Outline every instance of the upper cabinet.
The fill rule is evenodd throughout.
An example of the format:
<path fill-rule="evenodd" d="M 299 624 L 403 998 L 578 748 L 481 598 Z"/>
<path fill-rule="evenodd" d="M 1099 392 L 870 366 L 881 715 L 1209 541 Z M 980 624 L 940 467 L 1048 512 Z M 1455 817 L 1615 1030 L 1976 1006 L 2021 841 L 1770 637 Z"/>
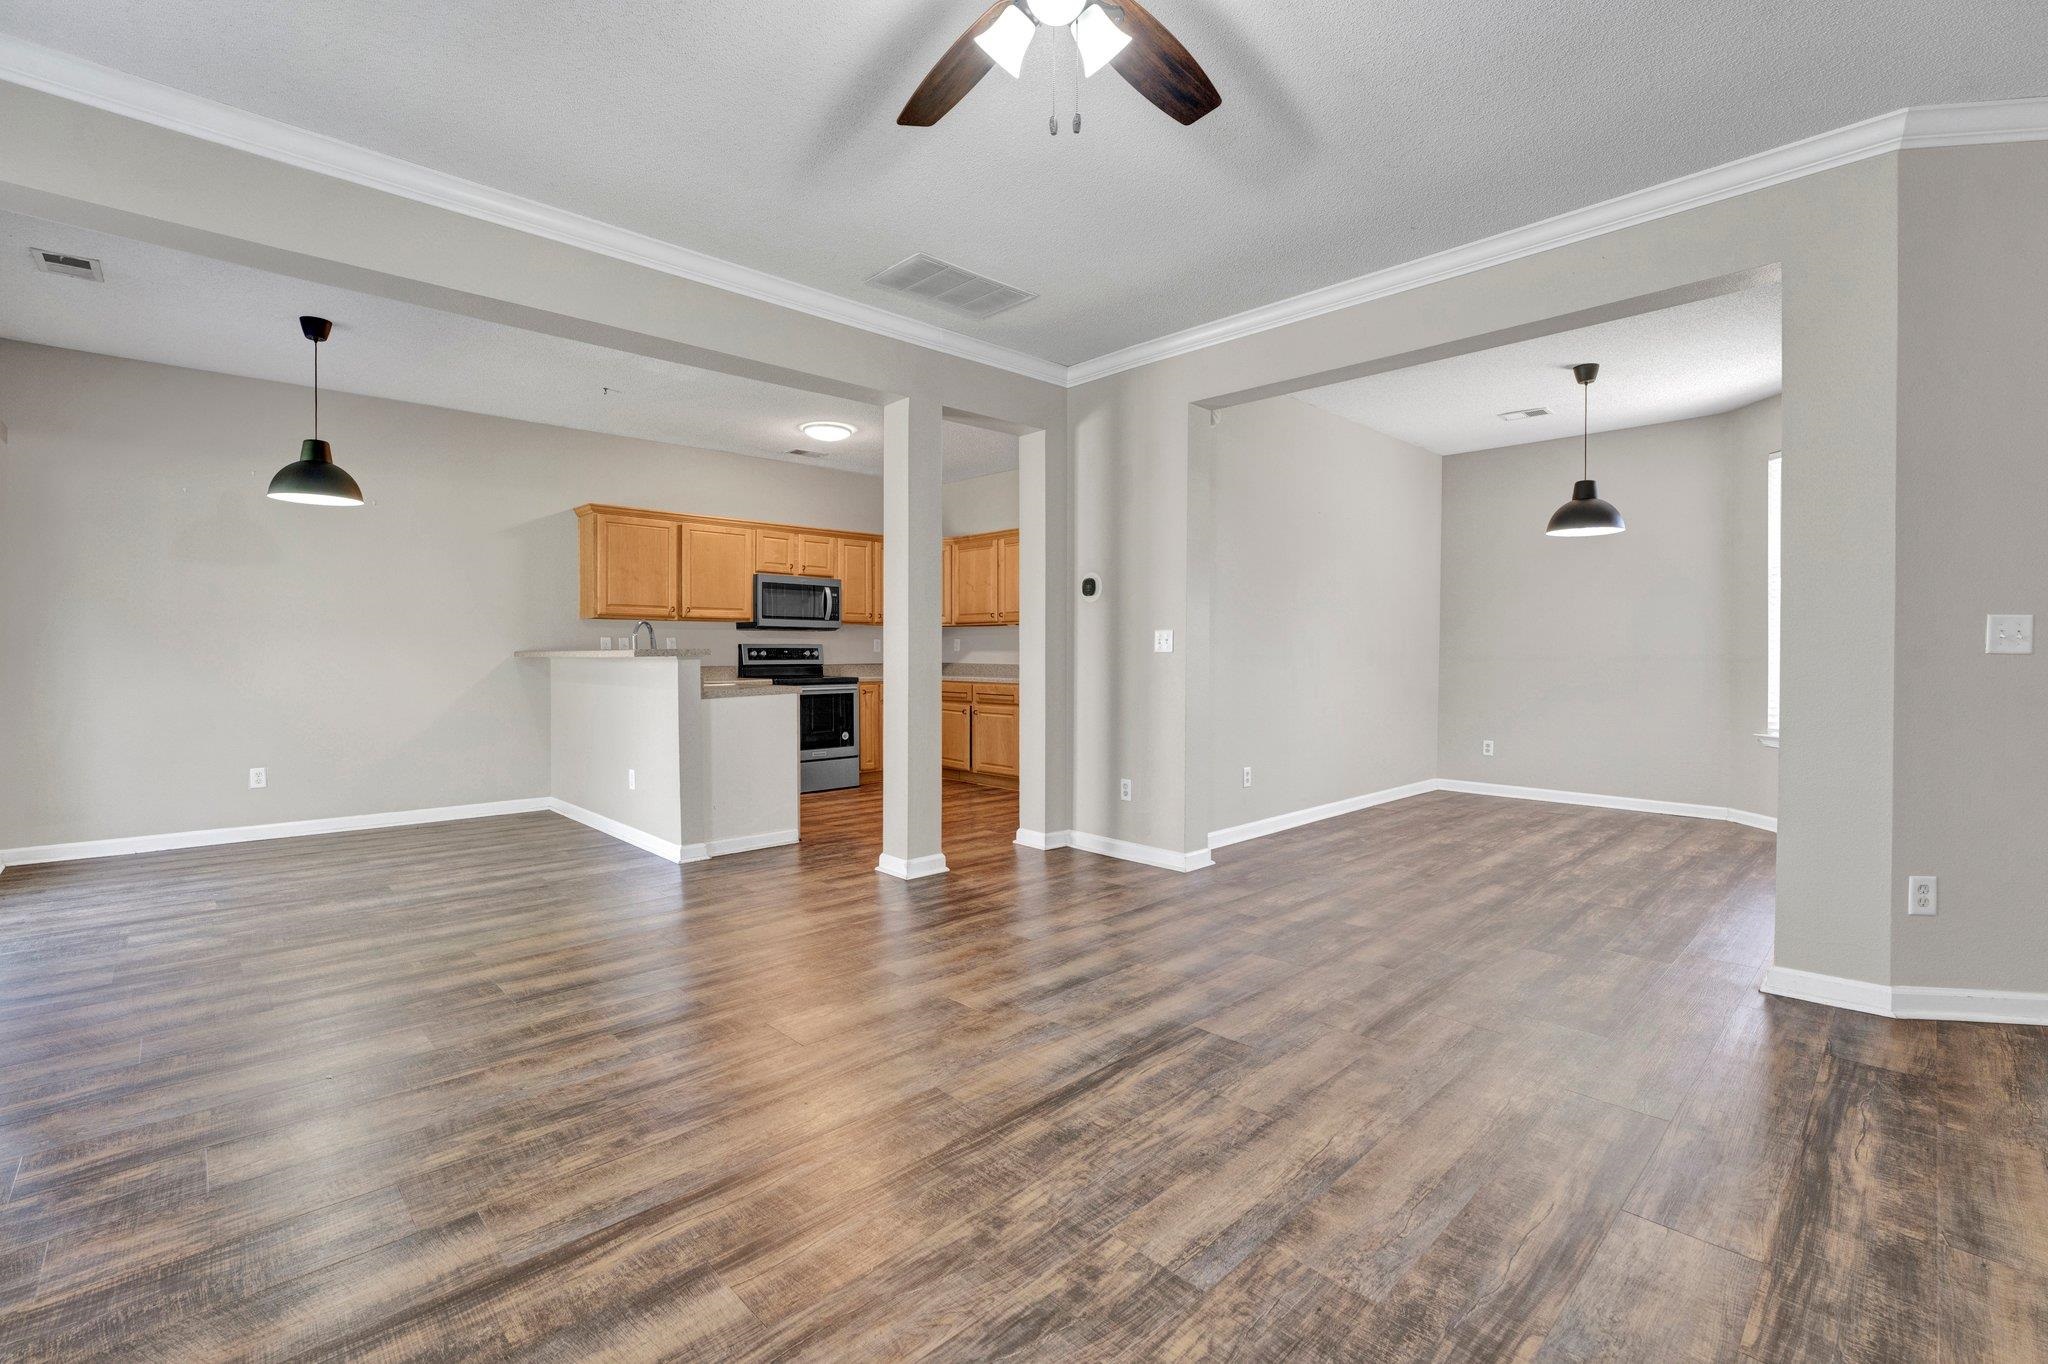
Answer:
<path fill-rule="evenodd" d="M 758 571 L 771 574 L 794 575 L 798 572 L 797 546 L 798 532 L 789 528 L 762 526 L 757 531 L 758 557 Z"/>
<path fill-rule="evenodd" d="M 579 511 L 580 613 L 586 618 L 676 618 L 678 594 L 678 524 L 672 519 L 631 513 L 605 512 L 586 515 Z"/>
<path fill-rule="evenodd" d="M 951 626 L 1019 624 L 1021 607 L 1020 536 L 1016 530 L 956 537 L 945 541 L 944 623 Z"/>
<path fill-rule="evenodd" d="M 758 562 L 757 531 L 753 526 L 723 522 L 687 521 L 681 523 L 680 582 L 677 617 L 686 620 L 738 622 L 753 618 L 753 581 Z"/>
<path fill-rule="evenodd" d="M 837 549 L 839 538 L 831 534 L 803 531 L 796 535 L 797 559 L 796 573 L 800 575 L 831 578 L 838 576 Z"/>
<path fill-rule="evenodd" d="M 841 579 L 843 585 L 842 618 L 845 624 L 880 624 L 882 606 L 881 541 L 879 536 L 586 504 L 579 508 L 580 613 L 584 618 L 651 619 L 745 622 L 753 616 L 753 580 L 756 573 L 790 574 Z"/>
<path fill-rule="evenodd" d="M 880 589 L 881 541 L 867 538 L 839 537 L 833 543 L 836 561 L 834 574 L 842 583 L 842 621 L 846 624 L 879 624 L 881 619 L 881 594 Z"/>

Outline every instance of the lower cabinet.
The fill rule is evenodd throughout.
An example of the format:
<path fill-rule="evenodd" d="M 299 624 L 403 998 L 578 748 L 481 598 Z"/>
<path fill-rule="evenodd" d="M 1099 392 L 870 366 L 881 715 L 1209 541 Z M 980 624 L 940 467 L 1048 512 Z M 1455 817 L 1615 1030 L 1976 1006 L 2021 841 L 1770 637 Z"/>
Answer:
<path fill-rule="evenodd" d="M 883 751 L 882 707 L 882 683 L 878 681 L 862 681 L 859 686 L 858 703 L 859 769 L 863 774 L 882 771 Z"/>
<path fill-rule="evenodd" d="M 971 762 L 973 772 L 1015 778 L 1019 772 L 1020 745 L 1017 688 L 1013 685 L 995 686 L 977 683 L 974 689 Z"/>
<path fill-rule="evenodd" d="M 941 755 L 943 768 L 955 770 L 971 770 L 972 750 L 972 734 L 973 688 L 971 684 L 943 683 L 941 700 Z"/>

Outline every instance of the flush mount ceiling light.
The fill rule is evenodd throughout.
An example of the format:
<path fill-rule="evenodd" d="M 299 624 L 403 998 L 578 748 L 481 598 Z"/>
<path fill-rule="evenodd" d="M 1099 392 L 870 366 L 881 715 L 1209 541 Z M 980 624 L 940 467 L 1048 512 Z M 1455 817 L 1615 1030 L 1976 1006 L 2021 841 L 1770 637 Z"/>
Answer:
<path fill-rule="evenodd" d="M 815 421 L 803 423 L 799 428 L 802 433 L 815 440 L 827 443 L 834 443 L 846 440 L 855 434 L 856 428 L 844 423 L 833 421 Z"/>
<path fill-rule="evenodd" d="M 330 444 L 318 437 L 319 388 L 318 384 L 319 346 L 330 337 L 333 323 L 323 318 L 302 316 L 299 320 L 303 336 L 313 343 L 313 437 L 303 441 L 298 459 L 277 472 L 269 484 L 267 496 L 275 500 L 320 506 L 359 506 L 365 501 L 356 480 L 333 462 Z"/>
<path fill-rule="evenodd" d="M 1546 535 L 1560 537 L 1584 537 L 1621 533 L 1626 527 L 1618 508 L 1598 497 L 1595 483 L 1589 473 L 1589 391 L 1599 372 L 1599 364 L 1583 363 L 1573 367 L 1575 378 L 1582 388 L 1584 416 L 1582 435 L 1582 479 L 1576 482 L 1572 498 L 1553 514 L 1546 529 Z"/>
<path fill-rule="evenodd" d="M 1221 105 L 1221 95 L 1186 48 L 1135 0 L 996 0 L 943 54 L 907 101 L 896 122 L 912 127 L 937 124 L 993 67 L 999 66 L 1013 78 L 1021 76 L 1026 54 L 1040 29 L 1067 30 L 1076 45 L 1085 79 L 1109 64 L 1146 99 L 1184 125 L 1193 124 Z M 1048 122 L 1053 134 L 1059 131 L 1057 111 Z M 1079 133 L 1078 93 L 1072 128 Z"/>

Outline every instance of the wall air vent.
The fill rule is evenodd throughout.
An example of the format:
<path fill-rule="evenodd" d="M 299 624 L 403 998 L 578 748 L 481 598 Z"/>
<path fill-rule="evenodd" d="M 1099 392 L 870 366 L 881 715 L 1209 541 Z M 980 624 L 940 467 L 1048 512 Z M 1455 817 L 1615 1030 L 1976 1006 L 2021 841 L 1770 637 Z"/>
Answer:
<path fill-rule="evenodd" d="M 1542 406 L 1508 411 L 1497 414 L 1502 421 L 1519 421 L 1549 415 L 1551 410 Z"/>
<path fill-rule="evenodd" d="M 879 288 L 916 297 L 975 319 L 989 317 L 1034 299 L 1037 295 L 989 279 L 927 255 L 917 254 L 869 277 L 867 282 Z"/>
<path fill-rule="evenodd" d="M 30 253 L 38 269 L 75 278 L 97 281 L 103 281 L 101 261 L 40 248 L 30 248 Z"/>

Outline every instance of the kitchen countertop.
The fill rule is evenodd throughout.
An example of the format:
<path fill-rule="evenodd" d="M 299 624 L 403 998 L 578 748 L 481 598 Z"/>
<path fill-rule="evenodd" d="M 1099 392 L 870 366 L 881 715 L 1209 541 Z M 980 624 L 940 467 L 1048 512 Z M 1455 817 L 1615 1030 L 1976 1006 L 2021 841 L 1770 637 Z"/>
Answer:
<path fill-rule="evenodd" d="M 1020 682 L 1020 666 L 1013 664 L 963 664 L 942 665 L 942 681 L 974 681 L 1015 684 Z M 864 682 L 882 680 L 882 665 L 872 663 L 826 664 L 827 672 L 855 676 Z"/>
<path fill-rule="evenodd" d="M 516 651 L 515 657 L 537 659 L 585 659 L 618 662 L 653 660 L 678 660 L 697 661 L 711 656 L 711 651 L 704 649 L 610 650 L 565 648 L 561 649 L 537 649 Z M 778 690 L 772 682 L 761 680 L 735 680 L 733 667 L 702 667 L 700 678 L 700 697 L 705 700 L 722 700 L 770 694 Z"/>
<path fill-rule="evenodd" d="M 710 656 L 710 650 L 698 649 L 614 650 L 565 648 L 561 649 L 533 649 L 516 651 L 515 658 L 587 658 L 620 661 L 643 659 L 702 659 Z"/>

